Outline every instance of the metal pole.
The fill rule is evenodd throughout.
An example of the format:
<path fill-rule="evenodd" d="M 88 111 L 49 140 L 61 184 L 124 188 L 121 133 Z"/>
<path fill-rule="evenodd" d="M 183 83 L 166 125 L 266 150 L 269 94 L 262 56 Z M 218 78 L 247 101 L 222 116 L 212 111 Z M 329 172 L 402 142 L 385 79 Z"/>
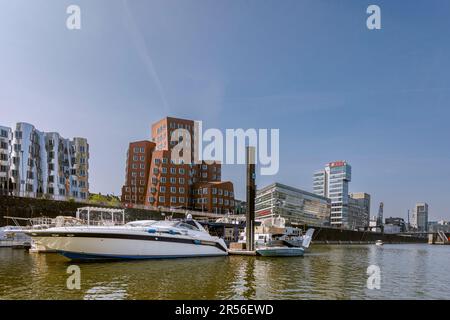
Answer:
<path fill-rule="evenodd" d="M 246 221 L 246 248 L 250 251 L 254 251 L 254 237 L 255 203 L 256 192 L 255 175 L 255 147 L 248 146 L 246 149 L 247 178 L 247 188 L 246 199 L 248 208 L 247 212 Z"/>
<path fill-rule="evenodd" d="M 7 196 L 11 195 L 10 194 L 10 182 L 9 184 L 10 176 L 11 163 L 12 145 L 12 140 L 13 139 L 9 140 L 9 145 L 8 162 L 7 179 Z"/>
<path fill-rule="evenodd" d="M 22 149 L 21 152 L 21 169 L 20 190 L 19 195 L 20 193 L 23 197 L 24 195 L 23 185 L 25 181 L 24 182 L 23 169 L 24 169 L 23 166 L 23 155 L 24 151 Z"/>

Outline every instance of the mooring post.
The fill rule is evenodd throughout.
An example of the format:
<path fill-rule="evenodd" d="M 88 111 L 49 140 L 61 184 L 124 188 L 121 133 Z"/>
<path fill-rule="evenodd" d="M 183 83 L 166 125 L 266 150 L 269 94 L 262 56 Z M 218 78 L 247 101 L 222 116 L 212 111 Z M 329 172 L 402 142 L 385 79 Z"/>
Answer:
<path fill-rule="evenodd" d="M 246 227 L 246 247 L 248 251 L 254 251 L 254 234 L 255 212 L 255 199 L 256 195 L 255 172 L 255 147 L 247 146 L 246 151 L 247 177 L 247 187 L 246 198 L 247 204 Z"/>

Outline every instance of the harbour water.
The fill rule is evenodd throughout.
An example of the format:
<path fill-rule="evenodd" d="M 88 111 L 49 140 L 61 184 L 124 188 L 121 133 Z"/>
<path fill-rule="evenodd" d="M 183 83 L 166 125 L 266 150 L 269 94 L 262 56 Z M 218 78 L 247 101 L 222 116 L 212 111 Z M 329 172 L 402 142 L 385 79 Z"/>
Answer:
<path fill-rule="evenodd" d="M 67 269 L 72 263 L 57 254 L 30 254 L 24 250 L 0 248 L 0 299 L 450 299 L 450 250 L 450 246 L 435 246 L 424 244 L 408 244 L 388 245 L 383 246 L 367 245 L 315 245 L 306 257 L 273 258 L 234 256 L 211 258 L 110 262 L 104 263 L 77 263 L 81 271 L 81 290 L 67 290 L 66 282 L 68 277 Z M 367 289 L 367 268 L 371 265 L 377 265 L 381 272 L 380 289 Z"/>

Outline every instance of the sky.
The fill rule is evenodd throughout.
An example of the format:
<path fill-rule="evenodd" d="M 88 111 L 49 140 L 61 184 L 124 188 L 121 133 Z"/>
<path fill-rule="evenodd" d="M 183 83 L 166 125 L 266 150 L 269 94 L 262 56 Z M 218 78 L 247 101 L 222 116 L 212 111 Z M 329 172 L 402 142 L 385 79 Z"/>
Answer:
<path fill-rule="evenodd" d="M 384 202 L 385 216 L 405 217 L 416 202 L 429 202 L 431 220 L 450 219 L 449 193 L 450 169 L 449 127 L 450 67 L 450 43 L 448 39 L 450 24 L 450 2 L 438 0 L 399 1 L 329 0 L 160 0 L 70 0 L 0 0 L 0 125 L 12 126 L 15 122 L 30 122 L 43 131 L 56 131 L 66 138 L 77 136 L 86 137 L 90 145 L 90 192 L 118 194 L 125 178 L 125 157 L 129 141 L 150 139 L 150 125 L 166 115 L 203 121 L 204 128 L 275 128 L 280 130 L 280 169 L 276 176 L 257 176 L 257 186 L 262 187 L 276 181 L 312 192 L 312 173 L 331 161 L 346 160 L 352 165 L 351 192 L 366 192 L 372 195 L 372 214 L 376 215 L 379 202 Z M 234 181 L 237 198 L 245 199 L 245 168 L 241 165 L 224 165 L 222 179 Z M 367 7 L 376 3 L 381 9 L 381 30 L 370 30 L 366 27 Z M 68 30 L 66 7 L 76 3 L 81 9 L 81 30 Z"/>

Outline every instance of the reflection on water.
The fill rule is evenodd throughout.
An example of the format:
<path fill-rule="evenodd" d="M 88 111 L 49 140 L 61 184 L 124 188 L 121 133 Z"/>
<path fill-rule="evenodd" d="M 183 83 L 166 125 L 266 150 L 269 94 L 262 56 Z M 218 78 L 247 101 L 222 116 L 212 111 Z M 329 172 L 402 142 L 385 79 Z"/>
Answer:
<path fill-rule="evenodd" d="M 189 259 L 132 261 L 101 263 L 81 263 L 81 290 L 70 290 L 66 287 L 68 260 L 56 254 L 30 254 L 25 251 L 6 248 L 0 248 L 0 299 L 225 299 L 450 299 L 450 275 L 448 271 L 450 246 L 404 245 L 386 245 L 379 247 L 372 245 L 332 246 L 313 246 L 312 251 L 304 257 L 280 258 L 237 256 Z M 367 267 L 372 264 L 377 265 L 381 268 L 381 290 L 366 289 Z"/>

